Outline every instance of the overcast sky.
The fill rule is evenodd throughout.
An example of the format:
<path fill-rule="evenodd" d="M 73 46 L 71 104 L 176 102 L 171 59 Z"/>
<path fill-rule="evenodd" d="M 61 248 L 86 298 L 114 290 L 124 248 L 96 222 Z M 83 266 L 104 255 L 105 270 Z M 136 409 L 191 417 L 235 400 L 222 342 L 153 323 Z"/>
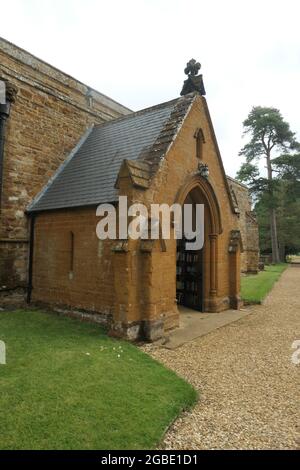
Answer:
<path fill-rule="evenodd" d="M 207 99 L 227 174 L 234 176 L 241 162 L 238 152 L 242 145 L 242 123 L 253 105 L 278 107 L 300 139 L 300 37 L 299 30 L 300 0 L 205 0 L 14 0 L 0 1 L 0 13 L 1 20 L 0 35 L 76 78 L 134 110 L 140 109 L 178 97 L 185 77 L 183 70 L 187 61 L 193 57 L 201 62 Z"/>

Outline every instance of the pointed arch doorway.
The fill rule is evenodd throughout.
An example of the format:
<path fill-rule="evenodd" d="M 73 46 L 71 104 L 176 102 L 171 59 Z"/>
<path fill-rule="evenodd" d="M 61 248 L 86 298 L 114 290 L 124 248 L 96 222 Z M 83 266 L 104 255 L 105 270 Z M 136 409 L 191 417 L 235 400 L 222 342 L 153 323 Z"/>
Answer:
<path fill-rule="evenodd" d="M 177 240 L 176 247 L 176 297 L 178 306 L 184 306 L 199 311 L 214 312 L 218 310 L 217 300 L 218 282 L 218 252 L 217 248 L 218 236 L 222 231 L 220 212 L 218 202 L 211 184 L 207 180 L 200 176 L 195 176 L 181 190 L 178 195 L 176 203 L 185 204 L 192 204 L 193 208 L 198 204 L 203 204 L 204 208 L 204 244 L 202 249 L 198 250 L 186 250 L 186 240 Z"/>
<path fill-rule="evenodd" d="M 177 240 L 176 255 L 176 294 L 177 304 L 186 307 L 203 312 L 203 253 L 204 249 L 203 248 L 196 250 L 188 249 L 188 243 L 194 242 L 196 239 L 188 240 L 184 238 Z M 196 226 L 195 219 L 196 213 L 197 195 L 191 191 L 187 196 L 184 202 L 184 205 L 190 204 L 192 206 L 193 224 L 193 229 L 194 231 Z"/>

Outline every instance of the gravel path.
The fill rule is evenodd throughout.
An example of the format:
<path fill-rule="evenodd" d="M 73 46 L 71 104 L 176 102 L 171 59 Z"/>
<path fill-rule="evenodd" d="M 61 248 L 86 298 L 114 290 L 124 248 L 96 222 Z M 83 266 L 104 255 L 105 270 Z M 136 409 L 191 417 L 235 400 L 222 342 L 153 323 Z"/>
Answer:
<path fill-rule="evenodd" d="M 300 373 L 300 365 L 294 365 L 291 360 L 293 340 L 300 339 L 300 267 L 290 267 L 283 274 L 262 306 L 252 307 L 253 313 L 242 319 L 186 344 L 175 350 L 169 350 L 153 345 L 146 345 L 143 349 L 185 378 L 199 390 L 200 400 L 192 411 L 185 413 L 174 423 L 165 436 L 162 447 L 166 449 L 292 449 L 299 448 Z"/>

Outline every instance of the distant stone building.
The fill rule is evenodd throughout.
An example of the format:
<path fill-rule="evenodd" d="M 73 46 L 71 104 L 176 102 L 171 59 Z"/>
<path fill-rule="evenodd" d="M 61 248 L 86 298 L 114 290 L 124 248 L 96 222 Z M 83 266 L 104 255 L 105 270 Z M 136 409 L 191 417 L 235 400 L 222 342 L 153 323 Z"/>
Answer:
<path fill-rule="evenodd" d="M 243 251 L 241 254 L 241 271 L 245 273 L 258 273 L 259 253 L 259 238 L 258 225 L 255 214 L 250 207 L 252 203 L 247 186 L 228 176 L 227 177 L 232 193 L 233 199 L 239 211 L 239 228 L 241 235 L 243 246 Z"/>
<path fill-rule="evenodd" d="M 0 78 L 6 80 L 7 102 L 0 107 L 2 134 L 5 138 L 2 155 L 0 249 L 0 274 L 2 299 L 12 293 L 15 302 L 17 292 L 21 298 L 26 292 L 28 301 L 43 303 L 64 309 L 84 311 L 109 325 L 112 332 L 132 339 L 140 337 L 154 339 L 163 335 L 165 330 L 178 326 L 179 318 L 178 304 L 202 311 L 216 312 L 240 306 L 240 265 L 243 246 L 250 252 L 252 234 L 248 241 L 248 229 L 256 227 L 245 191 L 237 182 L 226 177 L 206 101 L 202 77 L 194 69 L 200 65 L 190 63 L 181 97 L 135 113 L 105 96 L 91 89 L 6 41 L 0 40 Z M 99 240 L 96 235 L 96 208 L 101 203 L 110 203 L 117 207 L 120 194 L 128 197 L 128 203 L 141 202 L 148 207 L 153 203 L 204 204 L 205 216 L 204 248 L 193 253 L 187 251 L 184 244 L 175 240 L 172 223 L 170 240 L 134 240 L 130 238 L 119 240 Z M 246 255 L 243 259 L 244 271 L 255 264 Z"/>

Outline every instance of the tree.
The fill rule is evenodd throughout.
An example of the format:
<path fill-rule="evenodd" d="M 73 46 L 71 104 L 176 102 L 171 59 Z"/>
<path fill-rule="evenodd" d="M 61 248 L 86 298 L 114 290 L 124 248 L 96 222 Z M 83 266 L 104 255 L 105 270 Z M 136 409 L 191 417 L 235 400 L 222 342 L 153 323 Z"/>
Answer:
<path fill-rule="evenodd" d="M 281 261 L 285 260 L 286 255 L 300 253 L 300 208 L 299 179 L 296 185 L 287 180 L 282 178 L 278 179 L 278 184 L 276 188 L 276 209 L 278 236 L 279 251 Z M 259 226 L 260 248 L 262 253 L 268 253 L 270 250 L 271 242 L 269 218 L 269 204 L 267 198 L 267 193 L 260 195 L 255 206 L 255 210 Z"/>
<path fill-rule="evenodd" d="M 300 197 L 300 153 L 295 154 L 284 154 L 272 160 L 273 167 L 273 171 L 277 172 L 277 177 L 278 177 L 284 180 L 288 183 L 288 190 L 291 194 L 289 195 L 292 197 Z"/>
<path fill-rule="evenodd" d="M 264 193 L 268 209 L 272 251 L 272 259 L 275 264 L 280 261 L 279 252 L 276 216 L 276 205 L 277 203 L 275 195 L 276 182 L 273 181 L 274 164 L 272 160 L 273 153 L 284 152 L 287 154 L 292 151 L 299 148 L 299 144 L 296 142 L 295 135 L 290 129 L 289 125 L 283 118 L 279 110 L 271 107 L 253 107 L 247 118 L 243 123 L 244 129 L 244 134 L 250 135 L 250 140 L 241 150 L 239 154 L 246 158 L 246 163 L 243 164 L 237 176 L 240 180 L 250 183 L 253 192 L 257 194 Z M 260 177 L 258 164 L 263 157 L 266 162 L 267 174 L 267 178 Z M 277 161 L 277 172 L 279 166 L 283 164 Z"/>

